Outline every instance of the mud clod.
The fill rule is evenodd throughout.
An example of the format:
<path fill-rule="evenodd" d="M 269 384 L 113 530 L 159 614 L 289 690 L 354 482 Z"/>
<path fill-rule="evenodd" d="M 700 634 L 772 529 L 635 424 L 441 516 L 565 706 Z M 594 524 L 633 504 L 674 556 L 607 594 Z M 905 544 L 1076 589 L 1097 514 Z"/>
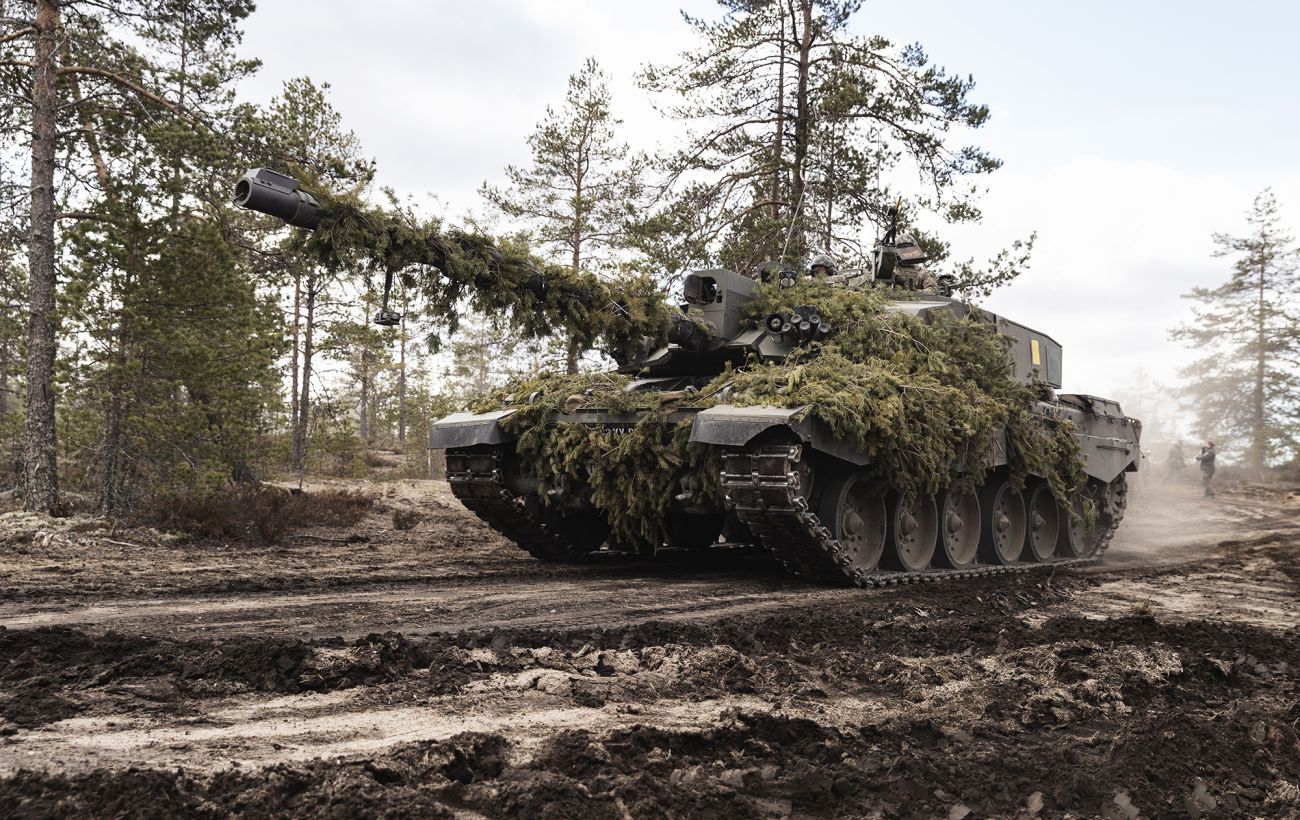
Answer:
<path fill-rule="evenodd" d="M 1300 809 L 1300 599 L 1287 570 L 1300 552 L 1291 529 L 1269 537 L 1246 530 L 1224 549 L 1206 543 L 1179 564 L 1131 564 L 1057 577 L 867 592 L 777 586 L 760 570 L 704 568 L 688 578 L 620 565 L 528 571 L 506 561 L 497 577 L 439 580 L 483 532 L 441 507 L 419 529 L 423 540 L 450 526 L 441 543 L 410 542 L 431 578 L 378 594 L 321 594 L 316 583 L 294 595 L 202 592 L 223 605 L 247 604 L 227 623 L 211 608 L 192 621 L 139 618 L 116 630 L 88 613 L 144 606 L 133 580 L 113 599 L 113 578 L 99 578 L 85 608 L 27 586 L 37 602 L 9 608 L 16 619 L 87 615 L 64 625 L 0 629 L 0 817 L 455 816 L 580 818 L 860 816 L 893 817 L 1286 817 Z M 372 559 L 329 542 L 310 555 L 316 564 L 356 568 Z M 376 513 L 371 543 L 385 551 L 384 537 L 405 537 Z M 473 609 L 452 613 L 446 599 L 463 584 Z M 654 605 L 689 588 L 706 594 L 659 610 Z M 187 587 L 175 591 L 178 610 L 205 604 Z M 367 595 L 390 608 L 357 615 Z M 1289 522 L 1295 515 L 1269 507 L 1265 520 Z"/>

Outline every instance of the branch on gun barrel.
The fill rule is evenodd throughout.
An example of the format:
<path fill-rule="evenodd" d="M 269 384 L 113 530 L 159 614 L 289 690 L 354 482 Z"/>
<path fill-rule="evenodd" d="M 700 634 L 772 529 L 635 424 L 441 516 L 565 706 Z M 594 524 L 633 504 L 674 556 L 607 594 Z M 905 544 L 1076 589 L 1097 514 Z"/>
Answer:
<path fill-rule="evenodd" d="M 460 308 L 466 302 L 485 315 L 502 316 L 528 339 L 559 335 L 576 340 L 583 349 L 600 348 L 621 362 L 664 340 L 673 310 L 649 277 L 633 277 L 617 282 L 604 282 L 594 275 L 540 262 L 523 248 L 474 231 L 444 226 L 436 219 L 421 220 L 400 212 L 369 206 L 354 196 L 311 195 L 300 190 L 295 179 L 257 168 L 239 181 L 235 202 L 307 229 L 292 238 L 297 250 L 330 270 L 364 270 L 398 274 L 407 286 L 418 288 L 428 306 L 427 312 L 442 331 L 456 330 Z"/>

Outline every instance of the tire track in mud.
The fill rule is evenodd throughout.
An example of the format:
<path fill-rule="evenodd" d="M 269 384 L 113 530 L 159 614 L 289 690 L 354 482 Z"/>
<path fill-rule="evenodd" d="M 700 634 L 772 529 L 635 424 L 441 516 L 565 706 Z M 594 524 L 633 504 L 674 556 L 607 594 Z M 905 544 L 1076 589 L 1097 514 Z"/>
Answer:
<path fill-rule="evenodd" d="M 1035 627 L 1008 617 L 1000 629 L 989 629 L 989 613 L 1012 614 L 1070 594 L 1046 588 L 988 590 L 981 614 L 943 609 L 952 602 L 900 597 L 883 608 L 845 605 L 710 624 L 654 623 L 599 630 L 516 630 L 411 639 L 384 635 L 349 644 L 330 642 L 105 640 L 62 629 L 5 634 L 6 682 L 62 681 L 64 698 L 95 692 L 162 679 L 176 688 L 179 713 L 233 689 L 289 692 L 364 689 L 381 704 L 419 692 L 436 709 L 460 699 L 491 701 L 508 681 L 551 675 L 545 692 L 529 689 L 541 703 L 599 711 L 613 728 L 548 730 L 523 739 L 507 729 L 397 745 L 355 759 L 276 764 L 258 770 L 85 770 L 71 774 L 24 772 L 0 782 L 0 812 L 20 816 L 33 807 L 108 817 L 124 806 L 148 806 L 159 813 L 314 813 L 338 806 L 368 806 L 367 813 L 470 810 L 492 816 L 610 817 L 661 813 L 781 816 L 793 810 L 946 814 L 956 806 L 1004 816 L 1037 804 L 1044 813 L 1098 813 L 1120 793 L 1150 814 L 1170 813 L 1201 784 L 1229 814 L 1272 814 L 1298 795 L 1285 787 L 1300 776 L 1297 635 L 1234 624 L 1168 623 L 1143 615 L 1101 621 L 1060 616 Z M 688 728 L 663 728 L 650 719 L 660 704 L 730 700 L 746 704 Z"/>
<path fill-rule="evenodd" d="M 815 605 L 847 599 L 868 600 L 900 594 L 895 590 L 848 590 L 810 585 L 781 576 L 772 565 L 750 558 L 747 567 L 724 570 L 682 564 L 663 566 L 580 567 L 567 574 L 470 576 L 322 591 L 228 595 L 173 595 L 150 598 L 107 598 L 72 604 L 49 602 L 0 604 L 0 623 L 16 629 L 55 626 L 188 636 L 271 633 L 297 637 L 343 635 L 352 639 L 374 632 L 442 632 L 489 627 L 563 627 L 589 623 L 619 624 L 656 619 L 723 619 L 755 611 Z M 1158 590 L 1172 576 L 1187 577 L 1191 588 L 1213 588 L 1227 597 L 1240 597 L 1243 589 L 1259 593 L 1243 561 L 1253 546 L 1286 542 L 1292 535 L 1282 530 L 1212 548 L 1201 547 L 1160 562 L 1128 561 L 1122 552 L 1117 563 L 1042 576 L 1050 581 L 1082 577 L 1092 584 L 1132 582 L 1131 594 L 1116 596 L 1117 605 L 1127 606 L 1145 590 Z M 1286 580 L 1300 578 L 1295 562 L 1270 560 Z M 988 581 L 954 584 L 957 595 L 975 595 Z M 1285 608 L 1290 597 L 1283 595 L 1276 607 Z M 1263 600 L 1277 599 L 1277 589 Z"/>
<path fill-rule="evenodd" d="M 198 596 L 173 584 L 157 602 L 132 594 L 2 604 L 0 618 L 59 617 L 65 624 L 0 630 L 0 816 L 356 815 L 621 817 L 662 816 L 786 817 L 793 813 L 899 816 L 1122 816 L 1130 804 L 1149 816 L 1276 816 L 1300 810 L 1300 583 L 1300 553 L 1291 512 L 1258 505 L 1247 516 L 1225 506 L 1216 534 L 1185 538 L 1154 556 L 1135 538 L 1119 546 L 1114 562 L 1084 571 L 929 588 L 855 591 L 801 587 L 752 562 L 741 569 L 710 566 L 544 568 L 526 577 L 530 563 L 502 557 L 500 545 L 382 554 L 458 580 L 235 596 Z M 324 551 L 313 585 L 330 570 Z"/>

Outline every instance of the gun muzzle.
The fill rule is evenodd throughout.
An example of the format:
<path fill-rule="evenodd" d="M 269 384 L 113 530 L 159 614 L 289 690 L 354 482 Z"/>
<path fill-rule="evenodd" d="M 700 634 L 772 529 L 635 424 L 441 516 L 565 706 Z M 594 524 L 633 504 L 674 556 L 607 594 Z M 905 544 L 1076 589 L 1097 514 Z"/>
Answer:
<path fill-rule="evenodd" d="M 312 230 L 318 226 L 322 218 L 319 202 L 312 195 L 301 190 L 298 180 L 265 168 L 258 168 L 249 170 L 236 184 L 234 202 L 241 207 L 277 217 L 292 226 Z"/>

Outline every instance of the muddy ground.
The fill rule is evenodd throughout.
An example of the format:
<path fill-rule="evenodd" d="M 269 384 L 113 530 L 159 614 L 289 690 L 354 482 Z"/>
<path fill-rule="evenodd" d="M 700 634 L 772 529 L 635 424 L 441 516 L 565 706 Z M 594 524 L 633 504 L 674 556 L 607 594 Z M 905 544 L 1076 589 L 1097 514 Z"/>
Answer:
<path fill-rule="evenodd" d="M 744 551 L 645 564 L 606 558 L 580 568 L 539 564 L 494 535 L 458 506 L 441 482 L 365 484 L 381 502 L 356 528 L 302 531 L 279 548 L 187 543 L 144 530 L 114 530 L 94 522 L 0 518 L 0 817 L 155 816 L 714 817 L 865 816 L 897 817 L 1298 817 L 1300 808 L 1300 492 L 1237 486 L 1206 502 L 1194 486 L 1139 486 L 1133 509 L 1104 564 L 1085 570 L 928 587 L 860 591 L 804 586 L 785 577 L 760 555 Z M 413 531 L 393 529 L 393 509 L 418 509 L 425 517 Z"/>

